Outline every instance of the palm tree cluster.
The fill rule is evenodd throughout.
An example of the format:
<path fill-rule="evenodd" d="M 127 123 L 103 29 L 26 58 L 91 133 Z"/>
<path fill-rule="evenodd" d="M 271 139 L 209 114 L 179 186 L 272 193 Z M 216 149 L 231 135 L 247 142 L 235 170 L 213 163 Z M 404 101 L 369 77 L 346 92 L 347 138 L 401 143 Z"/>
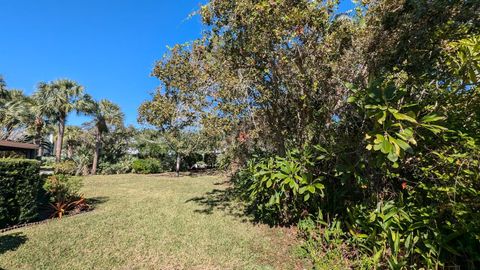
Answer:
<path fill-rule="evenodd" d="M 90 171 L 91 175 L 96 173 L 104 134 L 123 127 L 124 115 L 119 106 L 107 100 L 96 101 L 89 95 L 85 93 L 84 88 L 76 82 L 68 79 L 60 79 L 55 81 L 39 83 L 36 91 L 30 96 L 25 95 L 21 90 L 8 89 L 4 79 L 0 75 L 0 140 L 30 141 L 39 146 L 38 157 L 43 156 L 47 137 L 52 134 L 56 136 L 54 155 L 57 163 L 62 161 L 62 150 L 66 144 L 66 157 L 72 160 L 75 149 L 85 136 L 85 132 L 92 134 L 94 139 L 91 149 L 93 160 Z M 68 115 L 73 112 L 89 116 L 91 120 L 83 125 L 83 128 L 71 126 L 67 126 Z"/>

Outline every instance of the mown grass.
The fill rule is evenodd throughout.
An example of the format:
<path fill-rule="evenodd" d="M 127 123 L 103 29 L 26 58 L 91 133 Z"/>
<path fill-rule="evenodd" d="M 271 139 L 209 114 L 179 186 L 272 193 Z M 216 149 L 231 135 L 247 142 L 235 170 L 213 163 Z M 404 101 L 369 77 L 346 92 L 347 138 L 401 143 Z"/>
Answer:
<path fill-rule="evenodd" d="M 98 176 L 86 178 L 83 190 L 86 197 L 94 199 L 95 209 L 90 212 L 0 234 L 0 269 L 184 269 L 302 269 L 301 262 L 292 254 L 292 245 L 296 240 L 288 230 L 253 224 L 241 215 L 241 207 L 225 200 L 227 187 L 222 178 L 217 176 L 183 177 L 179 178 L 159 176 L 119 175 L 117 176 Z"/>

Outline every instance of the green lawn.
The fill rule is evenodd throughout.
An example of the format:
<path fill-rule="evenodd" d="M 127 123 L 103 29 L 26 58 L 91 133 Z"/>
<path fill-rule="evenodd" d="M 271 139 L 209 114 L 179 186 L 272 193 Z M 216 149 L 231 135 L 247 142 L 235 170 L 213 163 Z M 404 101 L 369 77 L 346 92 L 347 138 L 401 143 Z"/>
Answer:
<path fill-rule="evenodd" d="M 95 199 L 95 210 L 82 214 L 0 234 L 0 269 L 179 269 L 303 269 L 301 262 L 293 254 L 294 234 L 287 229 L 271 228 L 265 225 L 255 225 L 241 215 L 241 207 L 225 201 L 227 187 L 223 178 L 217 176 L 185 177 L 178 178 L 162 176 L 118 175 L 120 176 L 100 176 L 85 178 L 84 196 Z"/>

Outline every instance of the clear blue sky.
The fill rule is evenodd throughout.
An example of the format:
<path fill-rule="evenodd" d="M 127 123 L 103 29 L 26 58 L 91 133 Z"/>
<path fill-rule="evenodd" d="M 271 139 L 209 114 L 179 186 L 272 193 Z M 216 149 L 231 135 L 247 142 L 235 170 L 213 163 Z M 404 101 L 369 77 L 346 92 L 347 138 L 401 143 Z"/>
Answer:
<path fill-rule="evenodd" d="M 120 105 L 125 113 L 127 124 L 135 124 L 138 107 L 159 84 L 157 79 L 150 77 L 150 73 L 156 60 L 160 59 L 168 46 L 193 40 L 201 35 L 202 28 L 199 16 L 188 18 L 205 0 L 179 0 L 173 1 L 153 0 L 5 0 L 0 0 L 0 71 L 10 88 L 22 89 L 28 94 L 33 92 L 38 82 L 66 78 L 75 80 L 85 87 L 86 91 L 97 99 L 107 98 Z M 80 125 L 86 118 L 72 115 L 69 119 L 69 124 Z M 342 6 L 342 11 L 352 7 L 348 0 Z"/>

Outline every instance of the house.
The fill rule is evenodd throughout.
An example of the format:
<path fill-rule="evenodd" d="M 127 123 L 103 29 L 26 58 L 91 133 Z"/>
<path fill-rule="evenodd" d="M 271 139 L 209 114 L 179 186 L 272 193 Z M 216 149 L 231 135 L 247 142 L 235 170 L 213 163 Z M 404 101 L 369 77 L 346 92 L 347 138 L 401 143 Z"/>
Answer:
<path fill-rule="evenodd" d="M 0 158 L 20 158 L 35 159 L 37 155 L 37 152 L 39 147 L 37 145 L 26 143 L 22 143 L 10 141 L 0 140 Z"/>

